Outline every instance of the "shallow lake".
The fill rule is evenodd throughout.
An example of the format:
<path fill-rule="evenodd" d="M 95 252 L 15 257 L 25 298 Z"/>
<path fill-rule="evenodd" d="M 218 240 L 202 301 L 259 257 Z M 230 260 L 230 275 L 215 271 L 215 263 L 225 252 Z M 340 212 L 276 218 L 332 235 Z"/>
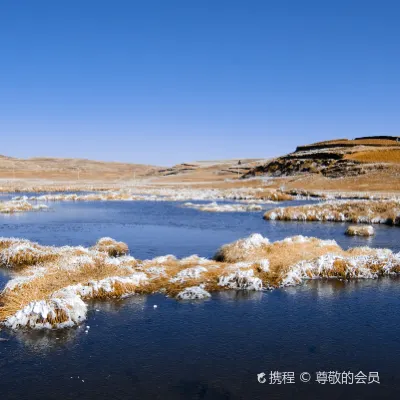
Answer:
<path fill-rule="evenodd" d="M 400 280 L 387 278 L 373 281 L 342 282 L 336 281 L 312 281 L 298 287 L 259 293 L 227 292 L 216 294 L 209 301 L 189 303 L 179 302 L 160 295 L 132 297 L 124 300 L 92 303 L 86 324 L 91 327 L 87 335 L 83 327 L 52 332 L 18 332 L 0 331 L 0 337 L 10 339 L 0 342 L 0 399 L 169 399 L 220 399 L 353 398 L 357 399 L 400 398 L 400 383 L 397 368 L 400 357 L 400 339 L 398 332 L 400 297 Z M 208 213 L 181 207 L 179 202 L 105 202 L 49 203 L 50 211 L 0 216 L 0 236 L 22 237 L 45 244 L 90 246 L 103 235 L 128 243 L 133 256 L 144 259 L 172 253 L 179 257 L 195 254 L 211 257 L 220 245 L 259 232 L 273 241 L 298 234 L 335 240 L 345 248 L 356 246 L 387 247 L 400 252 L 399 228 L 376 226 L 376 236 L 370 239 L 346 237 L 344 232 L 348 224 L 330 223 L 267 222 L 262 219 L 262 213 Z M 379 372 L 380 384 L 326 385 L 315 383 L 315 373 L 321 371 Z M 268 376 L 271 371 L 295 372 L 295 384 L 270 385 Z M 310 382 L 302 383 L 298 375 L 308 371 L 312 377 Z M 262 372 L 266 373 L 266 384 L 257 383 L 257 375 Z M 6 281 L 9 275 L 3 271 L 0 275 L 0 288 Z"/>

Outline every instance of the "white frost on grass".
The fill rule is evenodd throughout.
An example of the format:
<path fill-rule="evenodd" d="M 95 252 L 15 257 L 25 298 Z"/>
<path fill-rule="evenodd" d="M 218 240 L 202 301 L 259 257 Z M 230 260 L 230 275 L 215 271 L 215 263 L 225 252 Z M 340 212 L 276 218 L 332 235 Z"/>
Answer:
<path fill-rule="evenodd" d="M 233 270 L 235 271 L 239 269 L 247 269 L 251 268 L 251 266 L 255 263 L 252 261 L 250 262 L 237 262 L 233 264 L 228 265 L 226 268 L 228 270 Z"/>
<path fill-rule="evenodd" d="M 24 286 L 24 285 L 41 276 L 44 276 L 47 270 L 45 267 L 35 267 L 30 270 L 28 275 L 23 275 L 17 276 L 7 282 L 7 283 L 3 290 L 6 291 L 12 291 L 18 288 L 20 288 Z"/>
<path fill-rule="evenodd" d="M 369 226 L 349 226 L 346 231 L 346 235 L 353 236 L 365 236 L 365 237 L 369 236 L 373 236 L 375 233 L 373 226 Z"/>
<path fill-rule="evenodd" d="M 280 243 L 295 244 L 308 243 L 315 242 L 315 238 L 301 235 L 295 235 L 297 236 L 288 237 L 280 241 L 273 242 L 277 244 Z M 325 240 L 319 239 L 317 243 L 314 244 L 319 247 L 330 246 L 337 246 L 337 242 L 334 240 Z"/>
<path fill-rule="evenodd" d="M 348 222 L 364 224 L 379 224 L 400 225 L 400 200 L 382 200 L 378 201 L 374 200 L 347 200 L 345 201 L 339 200 L 337 201 L 327 201 L 309 205 L 299 206 L 280 207 L 267 211 L 264 215 L 264 219 L 269 220 L 299 221 L 344 222 Z"/>
<path fill-rule="evenodd" d="M 189 279 L 198 279 L 204 272 L 208 272 L 206 268 L 202 266 L 196 266 L 198 267 L 193 267 L 184 269 L 178 272 L 175 277 L 174 277 L 169 281 L 174 282 L 184 282 Z"/>
<path fill-rule="evenodd" d="M 124 287 L 128 286 L 132 288 L 131 293 L 134 293 L 134 288 L 139 286 L 148 282 L 148 276 L 142 272 L 135 272 L 134 274 L 124 277 L 115 276 L 96 281 L 97 280 L 91 280 L 86 284 L 71 285 L 56 292 L 55 295 L 66 295 L 73 294 L 82 296 L 84 298 L 90 298 L 98 296 L 100 294 L 107 296 L 109 294 L 116 294 L 116 284 Z"/>
<path fill-rule="evenodd" d="M 196 254 L 189 256 L 181 259 L 180 261 L 182 264 L 191 263 L 195 263 L 201 265 L 206 265 L 211 263 L 213 262 L 208 259 L 203 257 L 200 257 Z"/>
<path fill-rule="evenodd" d="M 196 204 L 189 202 L 182 205 L 185 207 L 195 209 L 200 211 L 209 212 L 242 212 L 259 211 L 264 210 L 262 206 L 258 204 L 218 204 L 217 202 L 213 202 L 208 204 Z"/>
<path fill-rule="evenodd" d="M 261 234 L 256 233 L 251 235 L 247 238 L 239 240 L 238 243 L 239 246 L 242 246 L 245 251 L 248 251 L 266 244 L 270 243 L 268 238 L 262 236 Z"/>
<path fill-rule="evenodd" d="M 95 245 L 90 249 L 97 251 L 108 253 L 110 256 L 114 257 L 118 257 L 124 255 L 126 255 L 129 251 L 129 249 L 127 245 L 123 242 L 119 242 L 109 237 L 104 237 L 99 239 Z"/>
<path fill-rule="evenodd" d="M 28 241 L 20 240 L 16 239 L 13 241 L 10 246 L 4 249 L 0 253 L 0 264 L 8 268 L 12 268 L 18 265 L 19 261 L 23 259 L 27 261 L 27 263 L 33 264 L 40 260 L 49 256 L 55 255 L 51 249 L 38 246 Z"/>
<path fill-rule="evenodd" d="M 83 254 L 81 255 L 73 256 L 68 260 L 68 264 L 64 264 L 60 267 L 66 270 L 75 270 L 76 268 L 80 268 L 85 265 L 91 265 L 91 266 L 95 264 L 95 260 L 94 257 L 93 257 L 88 254 Z"/>
<path fill-rule="evenodd" d="M 59 329 L 72 326 L 78 324 L 86 319 L 87 310 L 87 306 L 80 297 L 74 294 L 68 294 L 58 297 L 52 297 L 47 300 L 33 301 L 17 312 L 12 316 L 6 319 L 4 324 L 11 329 L 16 329 L 28 327 L 34 329 Z"/>
<path fill-rule="evenodd" d="M 0 201 L 0 213 L 8 214 L 24 212 L 29 211 L 37 211 L 44 210 L 49 208 L 48 206 L 43 204 L 39 204 L 33 205 L 26 200 L 26 198 L 23 198 L 19 200 L 12 199 L 11 201 Z"/>
<path fill-rule="evenodd" d="M 12 199 L 15 201 L 96 201 L 217 201 L 224 200 L 233 201 L 269 203 L 275 201 L 290 200 L 294 197 L 278 190 L 259 188 L 238 188 L 216 189 L 174 188 L 162 188 L 150 186 L 138 186 L 134 188 L 82 194 L 75 193 L 69 194 L 46 194 L 38 196 L 24 197 L 19 196 Z"/>
<path fill-rule="evenodd" d="M 261 234 L 255 233 L 250 235 L 250 236 L 222 246 L 217 252 L 214 258 L 217 260 L 221 260 L 225 258 L 224 253 L 228 251 L 228 252 L 236 254 L 234 258 L 238 261 L 242 260 L 245 261 L 250 257 L 256 252 L 264 247 L 269 245 L 270 243 L 268 238 L 264 237 Z"/>
<path fill-rule="evenodd" d="M 160 264 L 168 263 L 169 262 L 173 262 L 177 260 L 177 259 L 174 255 L 168 254 L 170 255 L 161 256 L 154 258 L 150 261 L 153 263 Z"/>
<path fill-rule="evenodd" d="M 265 259 L 258 262 L 260 270 L 263 272 L 269 272 L 270 270 L 270 264 L 268 259 Z"/>
<path fill-rule="evenodd" d="M 164 276 L 166 275 L 166 271 L 164 267 L 160 266 L 160 267 L 153 266 L 155 267 L 150 267 L 146 269 L 146 273 L 153 277 L 157 277 Z"/>
<path fill-rule="evenodd" d="M 188 287 L 186 288 L 182 291 L 178 293 L 177 298 L 181 300 L 197 300 L 209 298 L 211 297 L 211 294 L 205 290 L 200 286 L 191 286 L 193 287 Z"/>
<path fill-rule="evenodd" d="M 241 270 L 239 269 L 234 272 L 224 276 L 220 276 L 218 284 L 219 286 L 224 287 L 231 289 L 253 290 L 258 291 L 263 289 L 263 284 L 261 279 L 254 276 L 254 272 L 252 269 L 246 270 Z"/>
<path fill-rule="evenodd" d="M 302 283 L 302 281 L 310 279 L 329 278 L 356 279 L 374 279 L 381 275 L 387 275 L 396 274 L 400 264 L 400 253 L 394 254 L 389 250 L 385 249 L 375 249 L 372 253 L 367 255 L 345 256 L 331 254 L 327 254 L 310 261 L 302 261 L 292 266 L 281 281 L 280 286 L 294 286 Z M 338 269 L 338 262 L 340 266 Z"/>

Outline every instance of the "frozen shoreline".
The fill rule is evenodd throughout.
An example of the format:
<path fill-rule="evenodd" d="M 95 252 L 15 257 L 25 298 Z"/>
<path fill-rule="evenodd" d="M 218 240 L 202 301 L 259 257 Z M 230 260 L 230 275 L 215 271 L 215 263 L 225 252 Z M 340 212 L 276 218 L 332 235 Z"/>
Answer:
<path fill-rule="evenodd" d="M 262 211 L 264 207 L 260 204 L 218 204 L 217 202 L 213 202 L 208 204 L 194 204 L 190 202 L 183 204 L 183 207 L 189 208 L 201 211 L 208 212 L 243 212 Z M 270 201 L 269 204 L 274 204 L 275 202 Z"/>
<path fill-rule="evenodd" d="M 21 201 L 42 201 L 46 202 L 55 201 L 183 201 L 198 200 L 215 201 L 219 200 L 260 201 L 284 201 L 293 200 L 294 197 L 279 190 L 260 188 L 245 188 L 223 189 L 202 189 L 180 188 L 173 189 L 167 188 L 142 187 L 113 191 L 108 191 L 86 194 L 75 193 L 67 194 L 46 194 L 35 196 L 16 196 L 12 200 Z"/>

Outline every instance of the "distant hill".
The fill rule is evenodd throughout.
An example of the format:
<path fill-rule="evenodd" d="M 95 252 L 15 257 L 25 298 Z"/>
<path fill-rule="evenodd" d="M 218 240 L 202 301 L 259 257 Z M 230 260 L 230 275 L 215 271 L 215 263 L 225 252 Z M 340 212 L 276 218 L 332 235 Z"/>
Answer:
<path fill-rule="evenodd" d="M 0 155 L 0 178 L 7 179 L 42 179 L 65 180 L 73 180 L 110 181 L 122 179 L 132 179 L 135 177 L 142 177 L 150 175 L 161 168 L 149 165 L 113 162 L 97 161 L 84 159 L 62 158 L 43 157 L 24 159 L 9 157 Z"/>
<path fill-rule="evenodd" d="M 216 181 L 223 181 L 227 179 L 237 179 L 252 170 L 257 165 L 263 164 L 268 160 L 262 159 L 228 159 L 224 160 L 194 161 L 194 162 L 178 164 L 172 167 L 160 169 L 157 173 L 160 182 L 193 182 Z"/>
<path fill-rule="evenodd" d="M 362 175 L 367 174 L 372 171 L 389 169 L 393 166 L 400 166 L 400 137 L 396 136 L 373 136 L 350 139 L 339 139 L 320 142 L 308 145 L 304 145 L 298 146 L 294 152 L 275 159 L 263 165 L 255 167 L 244 175 L 245 178 L 255 176 L 265 175 L 270 176 L 288 176 L 318 174 L 330 178 L 338 178 Z"/>

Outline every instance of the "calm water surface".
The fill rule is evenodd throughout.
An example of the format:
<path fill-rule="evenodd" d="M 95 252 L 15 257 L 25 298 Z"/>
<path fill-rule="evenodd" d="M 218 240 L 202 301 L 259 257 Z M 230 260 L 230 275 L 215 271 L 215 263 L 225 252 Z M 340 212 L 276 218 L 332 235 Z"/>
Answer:
<path fill-rule="evenodd" d="M 0 332 L 0 336 L 10 341 L 0 341 L 0 399 L 235 399 L 338 398 L 367 399 L 400 398 L 400 382 L 397 369 L 400 358 L 399 314 L 400 298 L 400 281 L 396 279 L 383 279 L 375 281 L 343 282 L 313 281 L 298 287 L 261 293 L 223 292 L 204 302 L 185 303 L 159 296 L 136 296 L 126 300 L 92 303 L 86 325 L 90 326 L 89 334 L 84 334 L 84 327 L 52 332 Z M 180 257 L 194 254 L 211 257 L 220 245 L 256 232 L 275 240 L 298 234 L 336 240 L 345 248 L 362 245 L 400 250 L 399 228 L 376 226 L 376 237 L 370 239 L 350 238 L 343 235 L 348 224 L 335 224 L 268 222 L 262 220 L 262 213 L 206 213 L 179 207 L 179 203 L 159 202 L 95 202 L 91 203 L 50 203 L 51 211 L 0 217 L 0 235 L 27 238 L 45 244 L 93 245 L 99 237 L 108 236 L 128 243 L 132 255 L 140 259 L 172 253 Z M 320 385 L 314 382 L 300 383 L 300 372 L 335 371 L 351 371 L 378 371 L 381 385 Z M 295 372 L 296 383 L 277 386 L 257 383 L 257 373 L 270 371 Z M 0 287 L 8 280 L 7 271 L 0 272 Z"/>

